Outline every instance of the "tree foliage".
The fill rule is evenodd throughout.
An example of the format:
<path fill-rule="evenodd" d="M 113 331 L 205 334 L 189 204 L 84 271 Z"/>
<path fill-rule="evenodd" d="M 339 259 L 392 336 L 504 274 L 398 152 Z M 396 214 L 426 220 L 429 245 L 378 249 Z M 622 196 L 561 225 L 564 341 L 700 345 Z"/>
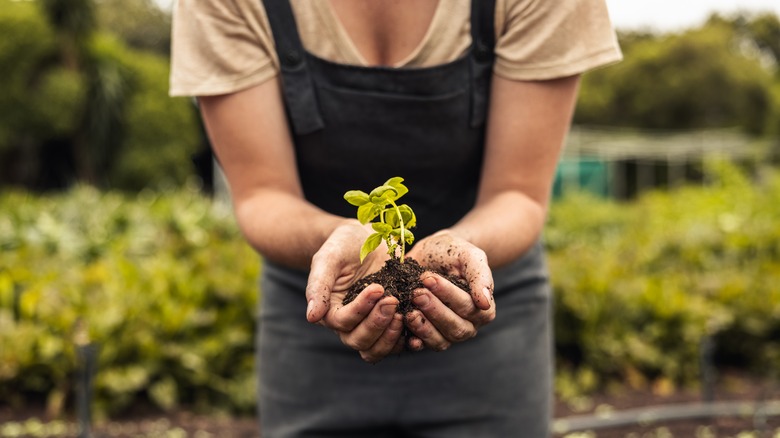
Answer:
<path fill-rule="evenodd" d="M 94 6 L 91 0 L 49 0 L 38 2 L 0 1 L 0 61 L 4 67 L 0 72 L 4 85 L 0 95 L 0 185 L 18 185 L 40 189 L 65 187 L 79 181 L 98 185 L 132 190 L 169 184 L 182 184 L 193 172 L 190 156 L 199 145 L 199 129 L 192 105 L 187 99 L 172 99 L 167 96 L 168 61 L 165 57 L 131 49 L 116 37 L 97 31 Z"/>
<path fill-rule="evenodd" d="M 773 16 L 762 16 L 739 27 L 736 20 L 731 21 L 714 17 L 701 27 L 680 33 L 658 35 L 637 33 L 626 33 L 619 35 L 626 59 L 617 65 L 585 75 L 575 121 L 581 123 L 612 125 L 657 129 L 694 129 L 738 126 L 753 134 L 761 134 L 778 121 L 771 119 L 775 107 L 780 105 L 769 91 L 773 87 L 775 65 L 767 60 L 766 54 L 771 52 L 771 37 L 776 30 L 777 18 Z M 739 29 L 754 28 L 750 33 Z"/>
<path fill-rule="evenodd" d="M 151 0 L 98 0 L 96 12 L 98 25 L 101 30 L 115 34 L 131 47 L 142 50 L 151 51 L 161 54 L 166 55 L 170 52 L 170 37 L 171 17 L 169 13 L 161 9 Z"/>

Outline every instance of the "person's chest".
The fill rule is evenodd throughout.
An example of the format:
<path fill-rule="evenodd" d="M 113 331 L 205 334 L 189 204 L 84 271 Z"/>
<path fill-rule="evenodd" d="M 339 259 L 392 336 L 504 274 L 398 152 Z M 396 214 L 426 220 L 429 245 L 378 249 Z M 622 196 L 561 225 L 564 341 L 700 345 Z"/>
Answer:
<path fill-rule="evenodd" d="M 339 63 L 368 66 L 375 65 L 398 67 L 422 67 L 446 63 L 463 55 L 470 45 L 469 22 L 471 0 L 290 0 L 292 5 L 299 33 L 305 48 L 316 56 Z"/>
<path fill-rule="evenodd" d="M 356 0 L 326 0 L 336 21 L 335 25 L 340 25 L 351 43 L 368 65 L 395 65 L 410 56 L 424 41 L 441 0 L 378 0 L 374 1 Z"/>

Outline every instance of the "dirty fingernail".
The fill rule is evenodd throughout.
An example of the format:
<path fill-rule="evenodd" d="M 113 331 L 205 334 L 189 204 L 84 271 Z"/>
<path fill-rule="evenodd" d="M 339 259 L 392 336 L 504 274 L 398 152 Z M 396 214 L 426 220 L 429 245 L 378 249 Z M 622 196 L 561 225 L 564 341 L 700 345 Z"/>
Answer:
<path fill-rule="evenodd" d="M 483 294 L 489 303 L 492 299 L 492 294 L 489 288 L 485 287 L 483 290 Z"/>
<path fill-rule="evenodd" d="M 430 297 L 426 294 L 425 293 L 415 296 L 413 299 L 414 304 L 418 306 L 419 307 L 423 307 L 428 305 L 430 301 Z"/>
<path fill-rule="evenodd" d="M 396 308 L 396 304 L 386 304 L 381 306 L 380 311 L 384 316 L 392 316 L 395 312 Z"/>
<path fill-rule="evenodd" d="M 311 314 L 314 308 L 314 300 L 310 300 L 308 303 L 306 313 L 307 317 Z"/>
<path fill-rule="evenodd" d="M 437 283 L 435 277 L 429 276 L 430 277 L 425 277 L 422 281 L 424 286 L 430 290 L 432 290 L 436 287 Z"/>

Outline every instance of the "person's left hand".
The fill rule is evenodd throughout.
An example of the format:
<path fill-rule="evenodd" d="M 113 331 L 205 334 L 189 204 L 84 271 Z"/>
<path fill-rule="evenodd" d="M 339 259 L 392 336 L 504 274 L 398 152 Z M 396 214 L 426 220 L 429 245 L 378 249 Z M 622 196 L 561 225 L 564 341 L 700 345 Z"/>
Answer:
<path fill-rule="evenodd" d="M 493 294 L 494 285 L 486 254 L 482 250 L 463 239 L 443 230 L 418 242 L 408 254 L 429 270 L 443 272 L 467 280 L 471 290 L 471 295 L 442 276 L 429 271 L 422 274 L 422 280 L 425 287 L 417 290 L 413 301 L 417 308 L 406 315 L 406 325 L 414 335 L 408 342 L 408 347 L 417 351 L 425 347 L 439 351 L 445 350 L 453 343 L 465 341 L 475 336 L 479 328 L 495 319 L 496 309 Z"/>

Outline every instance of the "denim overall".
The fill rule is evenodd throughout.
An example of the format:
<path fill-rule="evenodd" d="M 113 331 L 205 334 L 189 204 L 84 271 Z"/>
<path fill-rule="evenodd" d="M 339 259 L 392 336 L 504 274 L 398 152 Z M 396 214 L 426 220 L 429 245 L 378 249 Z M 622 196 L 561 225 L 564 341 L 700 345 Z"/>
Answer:
<path fill-rule="evenodd" d="M 307 273 L 265 261 L 261 277 L 260 322 L 258 328 L 259 414 L 263 438 L 304 437 L 469 437 L 547 437 L 551 395 L 551 356 L 550 289 L 541 245 L 537 243 L 520 259 L 494 272 L 497 317 L 471 340 L 454 345 L 444 352 L 406 352 L 372 365 L 363 362 L 358 353 L 343 345 L 333 332 L 305 321 Z M 495 40 L 493 0 L 473 0 L 471 18 L 472 45 L 467 54 L 452 63 L 426 68 L 367 67 L 338 64 L 316 57 L 303 48 L 288 0 L 264 0 L 280 63 L 285 107 L 294 141 L 297 166 L 306 199 L 326 211 L 351 218 L 356 210 L 341 197 L 349 189 L 369 190 L 393 176 L 402 176 L 410 190 L 403 200 L 415 210 L 419 222 L 414 231 L 417 240 L 456 223 L 473 207 L 479 182 Z"/>

